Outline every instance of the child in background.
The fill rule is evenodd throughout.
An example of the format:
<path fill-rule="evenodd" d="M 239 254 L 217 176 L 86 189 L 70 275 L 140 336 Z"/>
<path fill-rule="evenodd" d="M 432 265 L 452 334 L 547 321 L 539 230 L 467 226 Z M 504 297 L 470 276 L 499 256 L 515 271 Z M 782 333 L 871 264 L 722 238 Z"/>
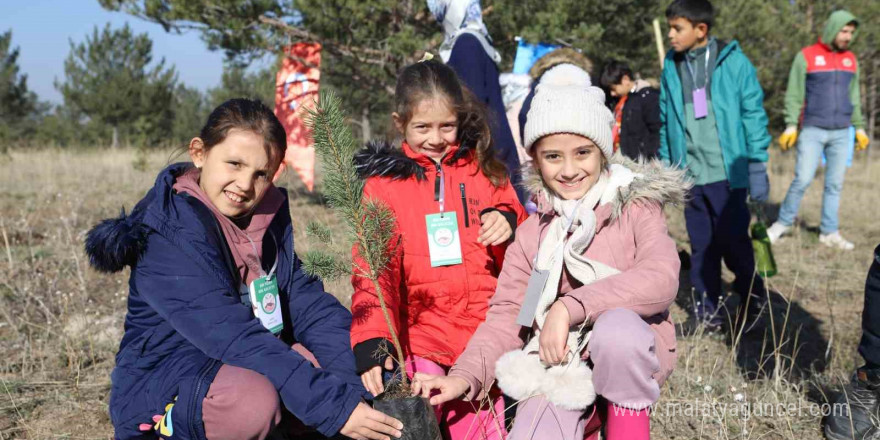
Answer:
<path fill-rule="evenodd" d="M 618 99 L 614 112 L 615 124 L 613 128 L 614 151 L 620 150 L 622 154 L 634 160 L 645 159 L 649 160 L 656 157 L 659 146 L 660 119 L 659 106 L 659 90 L 651 86 L 647 81 L 634 79 L 633 72 L 626 64 L 616 61 L 611 61 L 605 66 L 600 77 L 600 83 L 602 87 L 609 91 L 611 96 Z"/>
<path fill-rule="evenodd" d="M 365 179 L 364 198 L 384 202 L 395 215 L 397 232 L 401 241 L 387 268 L 382 272 L 380 282 L 406 357 L 406 373 L 423 372 L 442 375 L 455 362 L 478 325 L 483 321 L 502 266 L 505 251 L 519 223 L 525 219 L 525 213 L 508 178 L 504 165 L 495 158 L 484 106 L 463 86 L 451 68 L 437 61 L 424 61 L 406 67 L 399 76 L 396 87 L 396 109 L 391 118 L 403 139 L 400 149 L 385 143 L 372 143 L 356 157 L 359 172 Z M 391 337 L 380 309 L 376 292 L 368 280 L 356 274 L 352 278 L 353 287 L 352 308 L 354 317 L 351 334 L 358 370 L 368 391 L 376 395 L 384 390 L 382 371 L 394 368 L 390 357 L 376 354 L 395 352 L 389 342 Z M 436 410 L 445 439 L 503 439 L 503 400 L 495 393 L 491 408 L 477 408 L 469 403 L 446 405 Z M 452 227 L 434 227 L 449 218 L 454 219 Z M 448 235 L 439 238 L 441 230 Z"/>
<path fill-rule="evenodd" d="M 338 433 L 357 438 L 399 437 L 402 424 L 362 403 L 366 393 L 355 373 L 354 359 L 349 345 L 350 313 L 324 289 L 320 279 L 306 275 L 293 248 L 293 235 L 286 192 L 271 184 L 286 149 L 286 132 L 271 110 L 257 100 L 231 99 L 213 110 L 200 134 L 188 144 L 193 163 L 173 164 L 159 173 L 155 185 L 127 216 L 105 220 L 90 231 L 85 244 L 93 267 L 111 273 L 131 265 L 125 332 L 112 375 L 109 409 L 116 438 L 263 439 L 280 423 L 283 408 L 327 437 Z M 319 369 L 290 346 L 299 341 L 322 364 Z"/>
<path fill-rule="evenodd" d="M 677 295 L 679 262 L 674 241 L 669 237 L 662 209 L 664 203 L 681 202 L 688 188 L 682 173 L 655 162 L 643 165 L 616 156 L 612 159 L 611 113 L 604 103 L 605 92 L 567 71 L 575 66 L 561 66 L 547 73 L 538 85 L 525 128 L 525 144 L 533 160 L 532 176 L 527 177 L 528 188 L 539 197 L 539 211 L 520 226 L 514 243 L 510 246 L 486 320 L 478 329 L 446 377 L 417 373 L 413 389 L 429 398 L 436 405 L 464 396 L 465 400 L 482 399 L 497 377 L 501 391 L 519 401 L 510 440 L 582 440 L 585 434 L 597 438 L 597 407 L 607 405 L 606 438 L 610 440 L 640 440 L 650 438 L 648 406 L 658 400 L 661 387 L 676 365 L 675 330 L 668 309 Z M 585 339 L 582 329 L 593 330 Z M 594 402 L 597 394 L 605 400 Z"/>
<path fill-rule="evenodd" d="M 767 130 L 768 119 L 763 106 L 763 93 L 754 67 L 735 41 L 723 42 L 709 35 L 715 17 L 713 7 L 707 0 L 675 0 L 666 10 L 672 49 L 666 56 L 661 79 L 660 106 L 661 131 L 659 157 L 671 164 L 685 168 L 694 181 L 685 210 L 686 225 L 691 243 L 691 261 L 690 278 L 696 294 L 695 317 L 715 329 L 723 322 L 718 309 L 722 294 L 721 261 L 735 274 L 734 289 L 741 297 L 741 304 L 750 306 L 740 314 L 755 317 L 766 297 L 763 279 L 756 274 L 753 249 L 748 230 L 751 217 L 747 204 L 747 195 L 755 202 L 766 202 L 769 194 L 769 183 L 766 170 L 767 150 L 771 138 Z M 746 302 L 749 293 L 756 294 Z"/>

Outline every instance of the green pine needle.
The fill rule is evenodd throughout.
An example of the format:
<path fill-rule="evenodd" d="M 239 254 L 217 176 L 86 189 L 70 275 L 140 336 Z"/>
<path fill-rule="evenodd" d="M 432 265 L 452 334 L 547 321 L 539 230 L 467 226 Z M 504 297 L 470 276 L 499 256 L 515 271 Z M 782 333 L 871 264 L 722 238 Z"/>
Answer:
<path fill-rule="evenodd" d="M 318 250 L 312 250 L 302 254 L 302 258 L 303 268 L 307 274 L 318 277 L 325 280 L 336 279 L 345 276 L 351 276 L 351 262 L 343 260 L 329 253 Z"/>
<path fill-rule="evenodd" d="M 314 238 L 320 242 L 328 245 L 333 243 L 333 231 L 328 227 L 324 224 L 314 221 L 310 221 L 306 227 L 306 234 L 310 237 Z"/>

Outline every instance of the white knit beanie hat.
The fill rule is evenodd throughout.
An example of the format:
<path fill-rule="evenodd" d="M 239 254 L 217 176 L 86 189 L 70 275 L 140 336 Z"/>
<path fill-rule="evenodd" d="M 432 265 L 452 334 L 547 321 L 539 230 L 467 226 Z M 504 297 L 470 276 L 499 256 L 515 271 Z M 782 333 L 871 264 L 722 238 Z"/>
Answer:
<path fill-rule="evenodd" d="M 524 129 L 524 146 L 529 153 L 534 144 L 542 137 L 553 134 L 566 133 L 581 135 L 590 139 L 600 148 L 606 158 L 610 158 L 613 152 L 612 137 L 613 115 L 605 104 L 605 93 L 599 88 L 592 86 L 589 75 L 580 68 L 570 64 L 561 64 L 550 69 L 542 76 L 536 88 Z"/>

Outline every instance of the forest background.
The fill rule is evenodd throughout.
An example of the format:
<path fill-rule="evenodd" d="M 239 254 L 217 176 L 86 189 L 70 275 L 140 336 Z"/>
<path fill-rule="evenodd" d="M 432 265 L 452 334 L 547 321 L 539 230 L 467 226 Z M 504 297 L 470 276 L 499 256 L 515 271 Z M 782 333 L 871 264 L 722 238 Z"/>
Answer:
<path fill-rule="evenodd" d="M 247 69 L 256 59 L 274 58 L 280 61 L 285 45 L 301 41 L 322 43 L 322 87 L 334 89 L 342 99 L 354 129 L 364 139 L 384 134 L 389 127 L 390 98 L 397 72 L 427 51 L 436 51 L 444 37 L 423 1 L 409 0 L 198 0 L 97 0 L 105 8 L 157 23 L 170 33 L 197 32 L 210 49 L 225 52 L 226 60 L 221 85 L 203 92 L 178 80 L 177 70 L 153 51 L 150 37 L 125 27 L 96 26 L 92 34 L 71 41 L 63 77 L 55 81 L 64 101 L 54 106 L 28 89 L 27 76 L 19 71 L 18 52 L 13 31 L 0 29 L 0 146 L 42 147 L 115 146 L 120 143 L 145 149 L 183 144 L 196 134 L 211 109 L 226 99 L 237 96 L 257 97 L 273 105 L 276 65 L 261 69 Z M 722 39 L 737 39 L 758 70 L 772 132 L 783 129 L 783 99 L 791 61 L 800 48 L 815 41 L 831 11 L 845 6 L 863 22 L 853 46 L 861 66 L 862 105 L 872 140 L 880 113 L 877 82 L 880 75 L 880 26 L 880 2 L 869 0 L 716 0 L 717 23 L 712 33 Z M 659 78 L 660 68 L 651 21 L 660 18 L 664 40 L 667 29 L 664 16 L 665 2 L 638 0 L 483 0 L 484 20 L 503 58 L 501 71 L 511 70 L 518 38 L 575 47 L 592 59 L 597 70 L 610 59 L 626 60 L 642 78 Z"/>

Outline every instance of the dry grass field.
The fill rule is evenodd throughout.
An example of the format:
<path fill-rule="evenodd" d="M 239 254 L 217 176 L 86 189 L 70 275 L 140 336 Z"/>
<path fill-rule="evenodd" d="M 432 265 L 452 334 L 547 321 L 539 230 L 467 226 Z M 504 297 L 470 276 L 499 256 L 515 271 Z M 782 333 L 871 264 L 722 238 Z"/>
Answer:
<path fill-rule="evenodd" d="M 90 270 L 83 248 L 84 233 L 100 219 L 117 215 L 121 208 L 131 208 L 152 184 L 156 172 L 169 162 L 169 152 L 152 153 L 137 171 L 134 150 L 12 151 L 0 160 L 0 438 L 109 438 L 112 432 L 107 410 L 110 373 L 121 334 L 127 295 L 127 271 L 109 276 Z M 801 209 L 801 227 L 774 248 L 781 273 L 770 280 L 772 312 L 751 332 L 739 335 L 707 334 L 698 329 L 679 339 L 679 363 L 653 415 L 653 432 L 656 439 L 820 439 L 823 406 L 860 360 L 856 352 L 865 278 L 874 247 L 880 242 L 880 193 L 880 160 L 869 163 L 861 153 L 847 175 L 841 209 L 842 233 L 857 244 L 853 252 L 834 251 L 817 243 L 821 193 L 821 173 L 808 192 Z M 302 234 L 309 219 L 335 223 L 328 209 L 315 197 L 294 186 L 292 204 L 298 250 L 314 245 Z M 771 219 L 793 176 L 794 154 L 773 153 Z M 681 209 L 669 209 L 670 231 L 684 251 L 688 249 Z M 673 313 L 676 322 L 686 321 L 690 292 L 685 280 Z M 348 305 L 351 288 L 345 280 L 328 282 L 326 287 Z"/>

